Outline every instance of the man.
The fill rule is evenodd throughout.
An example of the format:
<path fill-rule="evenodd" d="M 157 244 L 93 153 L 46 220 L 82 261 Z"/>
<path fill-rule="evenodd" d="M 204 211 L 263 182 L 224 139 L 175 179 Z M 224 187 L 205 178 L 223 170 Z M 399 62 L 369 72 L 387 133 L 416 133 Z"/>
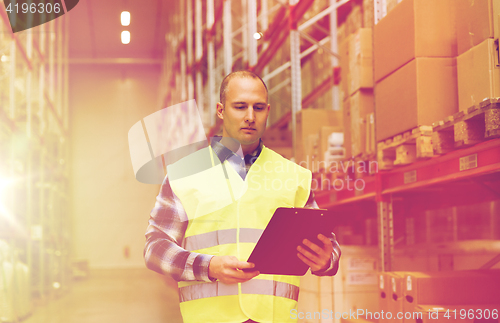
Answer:
<path fill-rule="evenodd" d="M 298 297 L 299 276 L 261 275 L 256 271 L 247 271 L 255 265 L 245 262 L 277 207 L 317 207 L 311 191 L 311 172 L 285 159 L 263 145 L 260 139 L 264 132 L 270 109 L 267 88 L 262 80 L 252 72 L 242 71 L 228 74 L 221 84 L 220 101 L 217 105 L 217 115 L 223 122 L 223 136 L 212 140 L 210 146 L 186 157 L 168 167 L 167 174 L 152 212 L 146 236 L 145 258 L 147 267 L 163 274 L 169 274 L 179 282 L 180 306 L 184 322 L 293 322 L 290 311 L 295 308 Z M 333 235 L 330 239 L 322 235 L 317 235 L 323 245 L 319 246 L 307 240 L 303 242 L 313 253 L 302 246 L 297 246 L 297 256 L 317 275 L 334 275 L 338 268 L 340 249 Z M 272 188 L 268 183 L 286 183 L 286 188 L 278 190 Z"/>

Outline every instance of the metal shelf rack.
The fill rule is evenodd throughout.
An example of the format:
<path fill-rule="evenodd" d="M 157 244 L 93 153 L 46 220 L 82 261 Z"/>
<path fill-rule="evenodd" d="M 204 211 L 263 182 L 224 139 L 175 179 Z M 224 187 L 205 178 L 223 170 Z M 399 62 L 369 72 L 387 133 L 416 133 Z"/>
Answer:
<path fill-rule="evenodd" d="M 447 154 L 388 171 L 381 171 L 374 175 L 363 178 L 366 184 L 363 191 L 356 190 L 324 191 L 316 193 L 316 200 L 320 207 L 336 210 L 353 208 L 358 207 L 360 203 L 368 203 L 376 210 L 379 223 L 379 242 L 382 264 L 382 271 L 391 271 L 394 252 L 394 201 L 404 201 L 414 210 L 425 210 L 449 207 L 454 207 L 498 200 L 500 196 L 500 139 L 494 139 L 466 148 L 453 151 Z"/>
<path fill-rule="evenodd" d="M 0 165 L 0 179 L 2 186 L 0 197 L 0 239 L 7 243 L 15 256 L 13 263 L 25 265 L 29 281 L 23 288 L 28 288 L 27 306 L 16 306 L 10 320 L 16 322 L 30 313 L 32 300 L 44 300 L 60 294 L 70 287 L 69 265 L 70 245 L 70 217 L 68 211 L 68 116 L 68 20 L 67 15 L 32 29 L 12 34 L 5 6 L 0 6 L 0 147 L 2 158 Z M 19 279 L 18 272 L 13 272 L 14 279 Z M 7 273 L 0 271 L 5 280 Z"/>
<path fill-rule="evenodd" d="M 238 1 L 220 0 L 194 0 L 175 5 L 171 28 L 172 32 L 165 37 L 168 44 L 165 54 L 161 84 L 165 92 L 160 94 L 160 104 L 164 107 L 192 99 L 196 99 L 208 134 L 213 135 L 219 131 L 220 124 L 215 117 L 215 104 L 218 100 L 218 86 L 224 76 L 232 71 L 244 68 L 252 70 L 261 75 L 269 87 L 270 101 L 273 106 L 269 124 L 270 128 L 286 128 L 291 120 L 291 130 L 295 128 L 295 115 L 299 110 L 316 105 L 339 111 L 338 89 L 335 85 L 335 70 L 338 66 L 337 45 L 337 8 L 349 2 L 332 0 L 315 1 L 309 0 L 242 0 Z M 320 68 L 315 75 L 306 75 L 310 69 L 302 70 L 313 55 L 327 68 Z M 310 76 L 311 82 L 302 82 L 302 78 Z M 259 32 L 262 38 L 258 40 L 252 36 Z"/>

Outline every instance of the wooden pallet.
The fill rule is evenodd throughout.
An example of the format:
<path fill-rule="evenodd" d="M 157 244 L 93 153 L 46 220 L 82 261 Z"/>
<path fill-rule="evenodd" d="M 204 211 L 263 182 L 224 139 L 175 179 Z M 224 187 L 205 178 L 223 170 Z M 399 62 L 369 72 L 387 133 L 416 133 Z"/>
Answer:
<path fill-rule="evenodd" d="M 470 108 L 466 111 L 461 111 L 446 119 L 433 124 L 433 138 L 432 136 L 434 154 L 443 154 L 458 148 L 467 147 L 492 138 L 500 137 L 500 99 L 486 99 L 479 104 Z"/>
<path fill-rule="evenodd" d="M 395 166 L 399 166 L 411 164 L 417 160 L 429 158 L 434 156 L 432 144 L 432 126 L 420 126 L 411 130 L 395 136 L 377 144 L 377 160 L 379 169 L 384 170 L 391 169 Z"/>

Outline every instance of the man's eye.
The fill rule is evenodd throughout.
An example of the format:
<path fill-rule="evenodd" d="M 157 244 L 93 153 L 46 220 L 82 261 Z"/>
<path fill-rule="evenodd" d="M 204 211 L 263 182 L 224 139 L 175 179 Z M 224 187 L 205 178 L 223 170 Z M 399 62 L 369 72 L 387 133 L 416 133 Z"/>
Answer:
<path fill-rule="evenodd" d="M 239 109 L 243 109 L 246 107 L 244 106 L 237 106 L 234 108 Z"/>
<path fill-rule="evenodd" d="M 262 107 L 254 107 L 254 110 L 261 111 L 265 108 Z"/>

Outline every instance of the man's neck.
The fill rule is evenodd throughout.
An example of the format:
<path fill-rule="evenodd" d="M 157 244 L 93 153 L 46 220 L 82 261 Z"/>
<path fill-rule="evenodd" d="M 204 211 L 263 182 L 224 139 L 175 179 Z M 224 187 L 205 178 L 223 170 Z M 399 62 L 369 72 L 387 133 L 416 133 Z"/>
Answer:
<path fill-rule="evenodd" d="M 260 139 L 254 143 L 253 143 L 249 145 L 242 145 L 236 140 L 230 137 L 225 137 L 223 136 L 220 141 L 223 145 L 229 149 L 234 153 L 240 155 L 241 158 L 244 158 L 245 155 L 253 153 L 258 147 L 260 144 Z"/>
<path fill-rule="evenodd" d="M 249 145 L 240 145 L 242 146 L 243 156 L 245 156 L 254 152 L 258 147 L 260 143 L 260 140 L 257 141 Z"/>

